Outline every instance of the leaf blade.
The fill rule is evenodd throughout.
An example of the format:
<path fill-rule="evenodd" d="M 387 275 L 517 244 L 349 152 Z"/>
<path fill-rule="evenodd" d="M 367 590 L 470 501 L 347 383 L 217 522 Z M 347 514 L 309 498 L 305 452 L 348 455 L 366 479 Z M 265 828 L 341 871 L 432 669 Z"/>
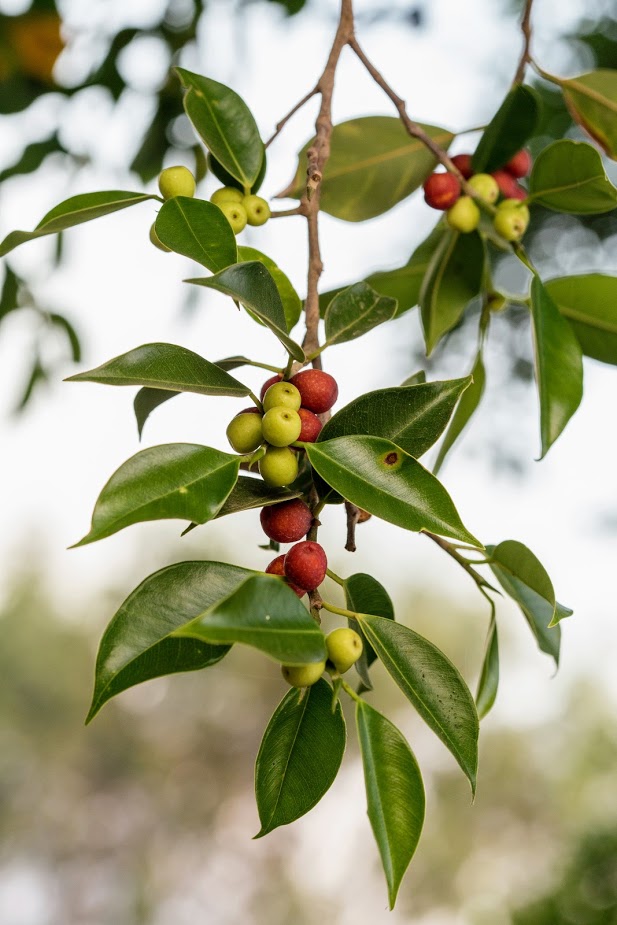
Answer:
<path fill-rule="evenodd" d="M 267 726 L 257 757 L 255 769 L 255 789 L 261 828 L 255 838 L 262 837 L 278 827 L 295 821 L 315 806 L 331 786 L 340 767 L 346 745 L 346 731 L 340 701 L 332 710 L 332 688 L 323 678 L 308 688 L 300 699 L 298 689 L 291 689 L 277 707 Z"/>
<path fill-rule="evenodd" d="M 155 224 L 156 233 L 161 242 L 175 252 L 191 259 L 215 273 L 237 262 L 237 246 L 234 233 L 229 222 L 221 210 L 211 202 L 192 198 L 179 196 L 166 201 L 158 213 Z"/>
<path fill-rule="evenodd" d="M 416 849 L 421 834 L 425 812 L 425 796 L 421 773 L 412 751 L 398 729 L 385 717 L 364 701 L 357 701 L 356 706 L 356 722 L 362 757 L 366 788 L 369 819 L 378 845 L 387 882 L 390 909 L 394 908 L 399 886 Z"/>

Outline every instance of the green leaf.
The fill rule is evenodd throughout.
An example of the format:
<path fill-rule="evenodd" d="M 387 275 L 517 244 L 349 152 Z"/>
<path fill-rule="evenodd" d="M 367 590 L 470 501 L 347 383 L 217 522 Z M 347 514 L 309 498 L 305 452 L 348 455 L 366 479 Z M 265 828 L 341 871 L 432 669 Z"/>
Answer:
<path fill-rule="evenodd" d="M 438 473 L 449 451 L 463 431 L 479 405 L 485 386 L 485 371 L 481 351 L 478 351 L 471 374 L 472 381 L 470 386 L 462 393 L 457 407 L 440 448 L 433 470 L 434 475 Z"/>
<path fill-rule="evenodd" d="M 415 851 L 422 831 L 425 812 L 425 796 L 421 772 L 409 745 L 394 724 L 364 701 L 357 701 L 356 706 L 356 719 L 365 779 L 369 820 L 378 846 L 387 882 L 390 910 L 394 907 L 400 883 Z"/>
<path fill-rule="evenodd" d="M 162 404 L 181 393 L 162 389 L 148 388 L 147 387 L 139 390 L 134 399 L 133 406 L 138 428 L 138 436 L 141 439 L 145 422 L 153 411 Z"/>
<path fill-rule="evenodd" d="M 47 316 L 50 323 L 62 331 L 68 343 L 70 350 L 70 355 L 73 362 L 79 362 L 81 359 L 81 344 L 78 333 L 70 321 L 62 315 L 51 312 Z"/>
<path fill-rule="evenodd" d="M 180 346 L 164 343 L 153 343 L 144 345 L 119 356 L 91 370 L 68 377 L 66 381 L 85 381 L 117 386 L 142 386 L 174 392 L 191 392 L 203 395 L 241 397 L 250 394 L 250 389 L 216 365 L 211 363 L 192 351 Z"/>
<path fill-rule="evenodd" d="M 240 475 L 232 491 L 217 514 L 217 518 L 242 511 L 256 509 L 302 496 L 302 491 L 287 488 L 273 488 L 267 485 L 262 479 Z"/>
<path fill-rule="evenodd" d="M 353 504 L 393 524 L 415 532 L 427 530 L 477 546 L 482 546 L 464 527 L 449 495 L 439 481 L 411 456 L 387 439 L 365 436 L 347 436 L 305 446 L 310 463 L 327 483 Z"/>
<path fill-rule="evenodd" d="M 187 280 L 187 282 L 213 289 L 230 296 L 241 303 L 269 327 L 294 359 L 304 362 L 304 353 L 301 347 L 288 337 L 286 320 L 281 298 L 274 279 L 268 268 L 259 261 L 251 261 L 231 266 L 211 277 Z"/>
<path fill-rule="evenodd" d="M 393 317 L 398 317 L 415 307 L 418 303 L 421 285 L 432 255 L 442 238 L 447 232 L 447 228 L 441 220 L 427 238 L 415 250 L 406 264 L 395 269 L 375 272 L 366 278 L 365 282 L 380 294 L 396 300 L 398 304 Z M 320 295 L 320 312 L 323 318 L 332 299 L 347 287 L 341 287 Z"/>
<path fill-rule="evenodd" d="M 608 179 L 600 155 L 596 149 L 587 143 L 565 139 L 554 142 L 541 152 L 535 162 L 530 179 L 530 200 L 555 211 L 580 215 L 603 213 L 617 208 L 617 190 Z"/>
<path fill-rule="evenodd" d="M 133 456 L 116 471 L 104 487 L 95 505 L 90 532 L 74 546 L 81 546 L 109 536 L 132 524 L 159 519 L 183 519 L 202 524 L 215 517 L 236 482 L 241 457 L 224 453 L 212 448 L 193 444 L 167 444 L 146 449 Z"/>
<path fill-rule="evenodd" d="M 175 197 L 164 203 L 156 218 L 155 229 L 160 241 L 172 250 L 197 262 L 215 273 L 237 262 L 237 249 L 236 238 L 229 222 L 221 210 L 211 202 L 187 197 Z"/>
<path fill-rule="evenodd" d="M 516 85 L 509 92 L 495 115 L 483 133 L 472 159 L 474 173 L 490 173 L 506 164 L 525 144 L 534 133 L 540 116 L 540 97 L 530 86 Z"/>
<path fill-rule="evenodd" d="M 19 245 L 42 236 L 63 231 L 80 224 L 148 200 L 159 200 L 158 196 L 139 193 L 122 191 L 102 191 L 93 193 L 81 194 L 67 199 L 48 212 L 32 232 L 20 231 L 11 232 L 0 244 L 0 256 L 4 256 Z"/>
<path fill-rule="evenodd" d="M 254 117 L 240 96 L 228 87 L 211 79 L 199 75 L 177 66 L 175 70 L 187 91 L 184 98 L 184 108 L 198 135 L 220 164 L 246 188 L 251 188 L 258 178 L 264 157 L 264 147 Z"/>
<path fill-rule="evenodd" d="M 480 719 L 484 718 L 494 705 L 497 693 L 499 681 L 499 655 L 497 627 L 494 612 L 491 617 L 487 638 L 484 657 L 476 695 L 476 703 L 478 715 Z"/>
<path fill-rule="evenodd" d="M 535 637 L 540 649 L 554 658 L 557 666 L 559 662 L 560 638 L 560 627 L 555 625 L 555 617 L 561 618 L 569 615 L 573 612 L 561 606 L 558 614 L 554 590 L 549 576 L 537 557 L 523 544 L 513 540 L 507 540 L 495 546 L 487 546 L 487 552 L 490 558 L 490 567 L 504 590 L 520 607 Z"/>
<path fill-rule="evenodd" d="M 617 69 L 598 69 L 568 80 L 558 81 L 562 89 L 564 99 L 573 118 L 603 149 L 612 159 L 617 159 Z"/>
<path fill-rule="evenodd" d="M 479 721 L 472 695 L 457 669 L 441 651 L 426 639 L 405 626 L 378 616 L 359 614 L 364 632 L 391 676 L 424 720 L 451 752 L 468 778 L 475 794 L 478 753 Z"/>
<path fill-rule="evenodd" d="M 212 606 L 209 611 L 177 630 L 176 635 L 193 637 L 215 644 L 241 643 L 256 648 L 277 661 L 290 665 L 300 665 L 326 660 L 326 651 L 323 633 L 293 591 L 275 576 L 263 574 L 250 577 L 228 597 Z"/>
<path fill-rule="evenodd" d="M 244 191 L 244 185 L 230 174 L 213 156 L 209 151 L 206 160 L 207 167 L 217 178 L 224 186 L 231 186 Z M 264 155 L 261 167 L 257 178 L 251 187 L 251 193 L 256 194 L 259 190 L 264 180 L 267 168 L 267 154 L 264 149 Z"/>
<path fill-rule="evenodd" d="M 391 620 L 395 619 L 393 604 L 385 588 L 374 578 L 370 575 L 362 573 L 357 573 L 346 579 L 343 584 L 347 609 L 354 612 L 362 612 L 380 616 Z M 370 643 L 364 636 L 359 620 L 349 618 L 348 622 L 350 627 L 363 636 L 363 651 L 355 666 L 365 690 L 373 690 L 368 670 L 375 660 L 377 656 Z"/>
<path fill-rule="evenodd" d="M 386 116 L 371 116 L 352 119 L 334 126 L 331 142 L 331 154 L 321 186 L 320 206 L 323 210 L 340 219 L 357 222 L 382 214 L 407 197 L 420 186 L 436 166 L 437 161 L 423 143 L 409 136 L 400 119 Z M 312 140 L 300 152 L 297 173 L 289 187 L 279 194 L 279 198 L 287 197 L 302 198 L 306 185 L 306 155 Z M 453 139 L 453 134 L 440 127 L 422 125 L 426 132 L 442 149 L 447 150 Z"/>
<path fill-rule="evenodd" d="M 12 311 L 19 307 L 19 303 L 18 299 L 21 281 L 15 272 L 5 263 L 5 273 L 1 291 L 0 292 L 0 320 Z"/>
<path fill-rule="evenodd" d="M 346 730 L 340 702 L 332 710 L 332 688 L 323 678 L 300 695 L 297 689 L 290 689 L 274 712 L 266 729 L 257 757 L 255 769 L 255 790 L 261 828 L 256 838 L 264 836 L 278 827 L 295 821 L 315 806 L 331 786 L 339 770 L 346 744 Z"/>
<path fill-rule="evenodd" d="M 542 457 L 547 453 L 550 447 L 559 436 L 578 407 L 582 398 L 583 388 L 583 370 L 580 344 L 568 323 L 561 315 L 539 278 L 534 276 L 531 287 L 531 308 L 534 338 L 536 379 L 539 392 Z"/>
<path fill-rule="evenodd" d="M 108 626 L 102 638 L 97 659 L 92 703 L 86 722 L 90 722 L 105 702 L 131 686 L 162 675 L 199 669 L 217 663 L 229 650 L 229 646 L 214 646 L 199 640 L 171 637 L 172 633 L 180 626 L 191 621 L 217 601 L 229 594 L 251 574 L 247 569 L 216 562 L 182 562 L 164 568 L 145 579 L 123 603 Z"/>
<path fill-rule="evenodd" d="M 361 396 L 340 410 L 326 423 L 319 436 L 319 442 L 342 436 L 363 435 L 387 438 L 414 457 L 419 457 L 433 445 L 445 428 L 457 402 L 470 384 L 471 377 L 460 379 L 421 383 L 377 390 Z"/>
<path fill-rule="evenodd" d="M 397 304 L 395 300 L 380 295 L 366 283 L 360 282 L 337 294 L 328 307 L 325 317 L 326 346 L 347 342 L 361 336 L 381 324 L 393 318 L 396 312 Z"/>
<path fill-rule="evenodd" d="M 482 284 L 485 256 L 485 246 L 478 232 L 463 234 L 450 230 L 443 237 L 433 253 L 420 290 L 419 300 L 428 356 L 442 337 L 458 323 L 468 303 L 479 294 Z"/>
<path fill-rule="evenodd" d="M 426 373 L 424 370 L 420 370 L 415 373 L 407 377 L 401 384 L 402 386 L 406 386 L 422 384 L 426 383 Z"/>
<path fill-rule="evenodd" d="M 598 274 L 587 274 L 578 276 L 564 277 L 547 281 L 544 287 L 562 315 L 567 319 L 577 338 L 585 355 L 613 365 L 617 365 L 617 279 L 613 276 Z"/>
<path fill-rule="evenodd" d="M 238 249 L 239 260 L 243 262 L 260 261 L 267 267 L 274 280 L 282 301 L 287 331 L 291 331 L 298 321 L 302 312 L 302 302 L 295 289 L 288 278 L 272 259 L 254 248 L 241 246 Z"/>

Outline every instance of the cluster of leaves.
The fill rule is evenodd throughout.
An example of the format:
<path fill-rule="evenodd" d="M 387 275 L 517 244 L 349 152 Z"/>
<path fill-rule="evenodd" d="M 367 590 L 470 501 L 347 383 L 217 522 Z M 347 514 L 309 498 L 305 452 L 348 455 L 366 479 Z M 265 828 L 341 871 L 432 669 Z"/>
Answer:
<path fill-rule="evenodd" d="M 419 304 L 429 353 L 477 298 L 482 302 L 478 353 L 471 376 L 428 383 L 421 371 L 397 386 L 362 394 L 326 422 L 315 444 L 304 444 L 299 478 L 291 487 L 275 491 L 240 469 L 249 459 L 199 444 L 168 444 L 139 451 L 113 474 L 96 501 L 90 530 L 78 545 L 97 541 L 137 522 L 177 518 L 198 526 L 215 518 L 301 496 L 316 510 L 343 500 L 408 531 L 426 533 L 468 572 L 491 606 L 487 645 L 475 700 L 454 664 L 431 642 L 397 621 L 387 591 L 370 575 L 333 576 L 344 594 L 344 607 L 323 600 L 324 610 L 346 617 L 365 639 L 357 691 L 341 678 L 321 679 L 302 696 L 294 689 L 285 694 L 266 730 L 256 764 L 256 791 L 262 835 L 305 814 L 329 788 L 342 761 L 346 734 L 339 698 L 344 691 L 354 700 L 366 783 L 369 816 L 383 862 L 391 906 L 418 841 L 424 816 L 424 790 L 415 756 L 399 730 L 367 702 L 371 664 L 378 658 L 421 717 L 451 752 L 475 791 L 479 722 L 494 703 L 500 674 L 494 588 L 474 567 L 483 566 L 520 609 L 540 648 L 559 663 L 560 620 L 572 612 L 557 602 L 549 575 L 533 553 L 515 539 L 484 546 L 465 526 L 443 484 L 418 461 L 443 435 L 437 468 L 479 403 L 484 385 L 483 353 L 492 310 L 513 298 L 494 289 L 490 265 L 507 246 L 531 271 L 531 292 L 515 298 L 529 307 L 535 345 L 543 455 L 557 438 L 581 401 L 583 353 L 615 363 L 615 278 L 594 275 L 542 281 L 521 246 L 497 239 L 487 221 L 473 234 L 460 235 L 440 222 L 402 269 L 380 273 L 322 297 L 326 349 L 352 340 Z M 289 587 L 274 576 L 220 562 L 198 561 L 171 565 L 146 578 L 121 606 L 102 637 L 89 720 L 113 695 L 156 676 L 208 667 L 223 658 L 234 643 L 247 645 L 285 665 L 304 665 L 326 659 L 323 630 Z M 164 246 L 193 260 L 212 274 L 187 281 L 225 294 L 270 331 L 288 360 L 280 367 L 239 356 L 214 362 L 173 344 L 146 344 L 71 379 L 120 386 L 140 386 L 135 402 L 139 430 L 159 403 L 182 392 L 258 399 L 230 371 L 252 364 L 285 373 L 312 360 L 292 335 L 302 303 L 287 277 L 270 257 L 238 245 L 228 222 L 214 203 L 177 196 L 162 203 L 154 228 Z M 379 215 L 416 190 L 435 167 L 435 157 L 395 119 L 366 116 L 334 127 L 331 158 L 320 189 L 323 210 L 351 222 Z M 252 113 L 233 89 L 180 68 L 186 112 L 222 180 L 254 192 L 265 172 L 265 149 Z M 578 215 L 615 209 L 617 191 L 607 178 L 599 152 L 590 144 L 566 140 L 552 144 L 538 157 L 529 181 L 529 203 Z M 476 170 L 498 169 L 533 136 L 538 116 L 537 98 L 529 87 L 514 86 L 486 130 L 473 158 Z M 612 157 L 617 153 L 614 105 L 617 72 L 597 71 L 559 84 L 574 115 Z M 14 231 L 0 244 L 0 257 L 25 242 L 159 196 L 109 190 L 70 198 L 49 212 L 32 232 Z M 306 145 L 294 180 L 284 195 L 303 197 Z M 445 129 L 426 125 L 425 130 L 445 150 L 454 138 Z"/>

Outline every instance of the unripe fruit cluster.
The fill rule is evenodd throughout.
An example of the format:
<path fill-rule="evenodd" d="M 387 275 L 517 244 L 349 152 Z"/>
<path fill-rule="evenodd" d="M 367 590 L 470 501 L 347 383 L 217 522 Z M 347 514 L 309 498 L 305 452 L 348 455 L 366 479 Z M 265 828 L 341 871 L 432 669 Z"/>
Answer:
<path fill-rule="evenodd" d="M 433 208 L 446 212 L 446 220 L 451 228 L 463 233 L 469 233 L 476 229 L 480 221 L 480 212 L 475 197 L 493 206 L 501 195 L 504 199 L 498 206 L 494 221 L 495 230 L 508 241 L 518 241 L 527 229 L 530 214 L 523 202 L 527 197 L 526 191 L 516 181 L 527 175 L 531 169 L 532 161 L 528 151 L 524 149 L 513 156 L 504 167 L 490 174 L 482 173 L 474 174 L 471 154 L 461 154 L 453 157 L 452 161 L 474 192 L 476 196 L 464 195 L 460 181 L 453 173 L 432 173 L 424 183 L 425 202 Z"/>
<path fill-rule="evenodd" d="M 283 678 L 292 686 L 301 688 L 311 686 L 317 682 L 326 669 L 339 675 L 349 670 L 361 656 L 363 649 L 363 644 L 361 636 L 351 628 L 345 628 L 341 627 L 330 632 L 326 637 L 327 661 L 312 663 L 296 666 L 282 665 Z"/>
<path fill-rule="evenodd" d="M 210 198 L 211 202 L 219 207 L 229 222 L 236 236 L 243 231 L 247 224 L 254 226 L 260 226 L 266 223 L 271 215 L 268 203 L 259 196 L 250 194 L 246 195 L 234 187 L 222 187 L 214 192 Z"/>

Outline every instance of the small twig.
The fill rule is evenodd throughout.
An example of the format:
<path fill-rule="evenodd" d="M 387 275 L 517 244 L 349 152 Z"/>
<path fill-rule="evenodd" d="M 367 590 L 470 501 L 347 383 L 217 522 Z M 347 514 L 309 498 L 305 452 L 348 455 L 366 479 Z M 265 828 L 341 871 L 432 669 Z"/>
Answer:
<path fill-rule="evenodd" d="M 493 590 L 490 585 L 471 565 L 456 549 L 453 545 L 446 540 L 428 531 L 424 530 L 422 532 L 453 558 L 470 576 L 476 584 L 483 595 L 490 601 L 491 600 L 484 589 L 489 588 Z"/>
<path fill-rule="evenodd" d="M 281 132 L 289 120 L 314 96 L 319 92 L 319 85 L 317 84 L 303 97 L 292 108 L 277 124 L 274 132 L 271 136 L 265 143 L 265 148 L 268 148 Z"/>
<path fill-rule="evenodd" d="M 465 194 L 475 199 L 484 210 L 492 214 L 496 213 L 495 207 L 483 200 L 478 194 L 467 182 L 448 154 L 433 140 L 419 124 L 412 120 L 407 112 L 405 101 L 395 92 L 382 75 L 367 57 L 354 36 L 347 42 L 373 79 L 381 88 L 394 104 L 401 120 L 409 135 L 419 140 L 448 171 L 457 177 Z"/>
<path fill-rule="evenodd" d="M 522 52 L 513 81 L 513 86 L 523 82 L 526 66 L 531 60 L 530 49 L 532 33 L 530 18 L 533 4 L 533 0 L 526 0 L 525 6 L 521 23 L 521 29 L 524 41 Z"/>
<path fill-rule="evenodd" d="M 270 215 L 271 218 L 278 218 L 291 216 L 296 215 L 302 215 L 303 213 L 301 206 L 299 206 L 289 209 L 272 211 Z"/>
<path fill-rule="evenodd" d="M 347 537 L 345 549 L 350 552 L 355 552 L 357 547 L 355 541 L 355 530 L 360 518 L 360 509 L 349 501 L 345 501 L 345 508 L 347 516 Z"/>

